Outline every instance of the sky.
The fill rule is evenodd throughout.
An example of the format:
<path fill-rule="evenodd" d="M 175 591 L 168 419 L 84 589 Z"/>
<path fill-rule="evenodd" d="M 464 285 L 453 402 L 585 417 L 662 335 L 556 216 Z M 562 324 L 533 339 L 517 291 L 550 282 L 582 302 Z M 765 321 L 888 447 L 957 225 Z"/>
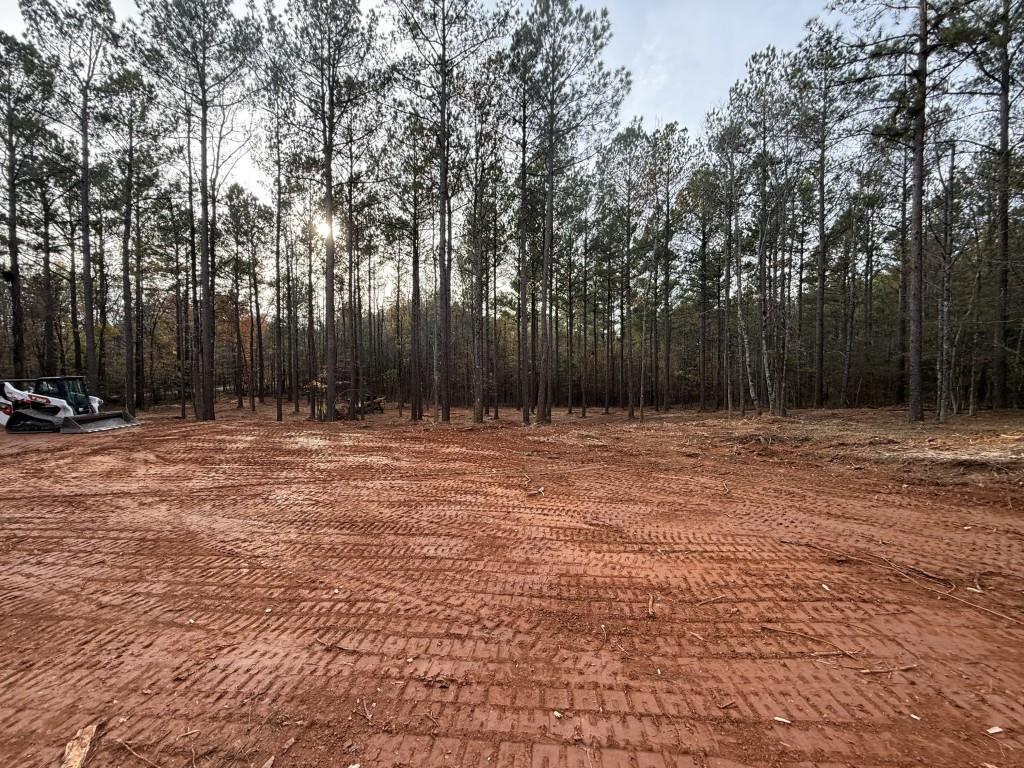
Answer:
<path fill-rule="evenodd" d="M 633 89 L 622 109 L 623 119 L 637 114 L 653 125 L 675 120 L 698 134 L 708 111 L 724 104 L 731 86 L 743 76 L 746 60 L 755 52 L 773 44 L 781 50 L 794 48 L 803 35 L 806 22 L 815 15 L 821 15 L 827 0 L 607 0 L 603 5 L 608 9 L 614 36 L 605 59 L 611 66 L 626 66 L 633 74 Z"/>

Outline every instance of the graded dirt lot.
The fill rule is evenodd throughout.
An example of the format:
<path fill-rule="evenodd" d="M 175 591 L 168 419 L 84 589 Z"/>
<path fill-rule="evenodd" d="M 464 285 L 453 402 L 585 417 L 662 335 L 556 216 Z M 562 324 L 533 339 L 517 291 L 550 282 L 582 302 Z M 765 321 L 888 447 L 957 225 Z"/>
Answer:
<path fill-rule="evenodd" d="M 103 722 L 89 765 L 178 768 L 293 766 L 570 766 L 581 768 L 732 768 L 744 766 L 1022 766 L 1024 752 L 1024 420 L 1012 414 L 910 428 L 899 412 L 798 413 L 788 420 L 674 414 L 639 425 L 603 415 L 524 430 L 510 420 L 474 428 L 461 415 L 453 427 L 407 426 L 392 413 L 357 424 L 274 423 L 270 406 L 255 415 L 223 406 L 216 424 L 182 423 L 169 413 L 146 416 L 142 428 L 98 435 L 0 437 L 0 766 L 54 766 L 78 728 Z"/>

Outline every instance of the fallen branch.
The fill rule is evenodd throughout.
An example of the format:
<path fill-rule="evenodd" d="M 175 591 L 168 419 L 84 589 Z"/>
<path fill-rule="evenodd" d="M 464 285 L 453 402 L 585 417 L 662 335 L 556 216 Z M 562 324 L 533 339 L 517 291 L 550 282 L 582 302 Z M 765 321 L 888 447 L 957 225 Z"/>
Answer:
<path fill-rule="evenodd" d="M 727 596 L 725 595 L 720 595 L 715 597 L 704 600 L 697 603 L 698 607 L 713 603 L 723 599 Z"/>
<path fill-rule="evenodd" d="M 940 595 L 954 600 L 986 613 L 1018 625 L 1024 626 L 1024 621 L 988 608 L 958 596 L 919 584 L 922 588 Z"/>
<path fill-rule="evenodd" d="M 767 631 L 794 636 L 828 645 L 834 648 L 842 654 L 852 659 L 855 659 L 855 653 L 847 650 L 829 640 L 804 633 L 768 626 L 770 625 L 761 625 L 761 629 Z"/>
<path fill-rule="evenodd" d="M 1024 621 L 952 594 L 951 591 L 940 590 L 923 583 L 909 575 L 906 571 L 896 566 L 883 557 L 875 555 L 885 562 L 881 563 L 807 542 L 787 540 L 779 540 L 785 544 L 803 546 L 825 552 L 835 556 L 864 563 L 872 566 L 894 571 L 898 573 L 927 591 L 946 597 L 991 615 L 1024 627 Z M 934 579 L 951 583 L 948 579 L 942 579 L 919 569 L 912 569 Z"/>
<path fill-rule="evenodd" d="M 134 749 L 121 739 L 116 739 L 117 743 L 138 759 L 145 763 L 153 768 L 162 768 L 157 764 L 137 752 Z"/>
<path fill-rule="evenodd" d="M 859 671 L 863 674 L 885 674 L 910 671 L 917 668 L 919 664 L 912 664 L 898 667 L 871 669 L 862 669 Z"/>

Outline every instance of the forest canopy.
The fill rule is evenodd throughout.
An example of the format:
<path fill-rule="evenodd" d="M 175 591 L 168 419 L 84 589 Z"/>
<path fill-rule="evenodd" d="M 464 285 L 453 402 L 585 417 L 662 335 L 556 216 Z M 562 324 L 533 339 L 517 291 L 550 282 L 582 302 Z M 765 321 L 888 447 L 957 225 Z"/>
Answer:
<path fill-rule="evenodd" d="M 613 30 L 607 12 L 561 0 L 485 3 L 474 0 L 386 0 L 371 11 L 355 0 L 291 0 L 241 8 L 228 0 L 138 0 L 139 16 L 118 20 L 108 0 L 19 0 L 26 34 L 0 33 L 0 102 L 3 290 L 0 294 L 0 377 L 83 373 L 91 391 L 133 410 L 177 402 L 183 415 L 212 420 L 219 408 L 276 398 L 278 419 L 287 406 L 320 419 L 358 418 L 376 396 L 408 405 L 412 419 L 450 420 L 453 407 L 468 406 L 477 422 L 510 407 L 524 423 L 551 421 L 552 410 L 623 409 L 630 418 L 675 407 L 785 412 L 800 407 L 905 405 L 912 420 L 1024 405 L 1024 166 L 1021 162 L 1024 0 L 839 0 L 811 22 L 794 50 L 760 50 L 703 125 L 656 124 L 621 114 L 632 76 L 605 61 Z M 241 167 L 257 168 L 263 183 L 245 185 Z"/>

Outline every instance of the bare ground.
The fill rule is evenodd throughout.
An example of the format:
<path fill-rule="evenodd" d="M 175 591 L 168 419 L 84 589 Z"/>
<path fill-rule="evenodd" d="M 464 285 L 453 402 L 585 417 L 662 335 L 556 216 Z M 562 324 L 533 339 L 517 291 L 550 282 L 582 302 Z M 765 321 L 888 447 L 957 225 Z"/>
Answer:
<path fill-rule="evenodd" d="M 909 426 L 897 411 L 801 412 L 786 420 L 672 414 L 638 426 L 614 417 L 564 418 L 552 428 L 523 429 L 508 421 L 473 428 L 462 415 L 453 427 L 407 426 L 392 413 L 361 424 L 274 423 L 269 406 L 255 415 L 225 410 L 216 424 L 183 423 L 164 413 L 148 417 L 140 429 L 88 436 L 0 436 L 5 481 L 0 491 L 0 766 L 56 766 L 65 743 L 84 725 L 104 722 L 89 766 L 267 766 L 423 766 L 726 767 L 745 766 L 1022 766 L 1024 762 L 1024 426 L 1018 415 L 986 415 L 945 425 Z"/>

